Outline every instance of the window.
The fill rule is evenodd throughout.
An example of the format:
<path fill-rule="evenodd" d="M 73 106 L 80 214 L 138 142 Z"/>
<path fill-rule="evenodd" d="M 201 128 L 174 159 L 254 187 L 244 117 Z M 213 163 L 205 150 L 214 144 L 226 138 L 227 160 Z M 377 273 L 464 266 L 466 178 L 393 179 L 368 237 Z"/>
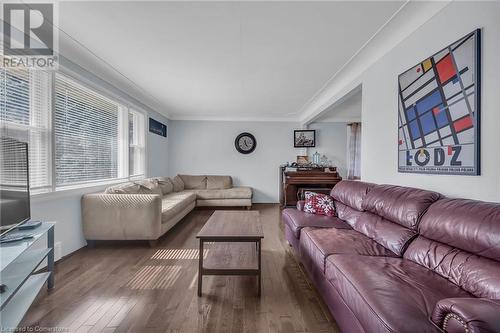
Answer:
<path fill-rule="evenodd" d="M 30 186 L 33 193 L 44 192 L 87 184 L 99 183 L 115 179 L 123 179 L 143 176 L 145 168 L 145 117 L 143 113 L 130 109 L 126 106 L 77 82 L 63 74 L 36 70 L 14 69 L 0 69 L 0 105 L 1 135 L 10 136 L 29 143 L 30 172 Z"/>
<path fill-rule="evenodd" d="M 145 147 L 144 138 L 144 115 L 134 111 L 129 111 L 128 115 L 128 119 L 129 149 L 129 176 L 139 176 L 144 174 Z"/>
<path fill-rule="evenodd" d="M 45 191 L 51 187 L 50 152 L 51 147 L 50 138 L 50 120 L 51 100 L 50 96 L 51 74 L 42 70 L 30 71 L 23 69 L 8 69 L 2 68 L 0 72 L 0 118 L 3 132 L 18 139 L 29 143 L 30 181 L 31 188 L 35 191 Z"/>
<path fill-rule="evenodd" d="M 119 150 L 119 122 L 121 106 L 63 76 L 56 74 L 54 121 L 55 155 L 55 180 L 56 186 L 65 186 L 94 181 L 99 181 L 118 178 Z"/>

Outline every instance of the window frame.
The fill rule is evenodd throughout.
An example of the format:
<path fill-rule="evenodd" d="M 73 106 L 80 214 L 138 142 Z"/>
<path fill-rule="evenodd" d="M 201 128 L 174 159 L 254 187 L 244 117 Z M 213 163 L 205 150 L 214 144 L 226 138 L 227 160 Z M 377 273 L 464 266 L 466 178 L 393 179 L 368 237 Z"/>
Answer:
<path fill-rule="evenodd" d="M 137 123 L 137 130 L 133 132 L 134 140 L 137 139 L 137 142 L 131 143 L 130 140 L 129 132 L 130 128 L 127 124 L 128 155 L 127 164 L 130 160 L 130 148 L 136 148 L 140 151 L 142 159 L 139 161 L 140 165 L 140 172 L 136 174 L 132 174 L 130 171 L 130 165 L 128 165 L 128 175 L 130 179 L 139 179 L 145 177 L 146 169 L 146 116 L 143 112 L 138 111 L 134 108 L 128 108 L 127 116 L 127 120 L 131 114 L 136 117 Z"/>
<path fill-rule="evenodd" d="M 149 114 L 143 108 L 111 92 L 101 85 L 90 80 L 78 73 L 60 66 L 59 70 L 50 72 L 50 77 L 48 91 L 50 103 L 48 126 L 49 147 L 48 152 L 49 167 L 48 186 L 41 188 L 34 188 L 34 192 L 30 190 L 30 194 L 33 199 L 55 196 L 53 195 L 62 196 L 75 192 L 86 192 L 90 190 L 103 188 L 103 187 L 132 180 L 144 179 L 146 177 L 148 142 L 147 137 L 146 120 Z M 56 75 L 61 75 L 86 89 L 103 97 L 119 105 L 118 146 L 118 177 L 106 179 L 87 181 L 75 184 L 62 185 L 58 186 L 56 183 L 56 170 L 55 165 L 56 153 L 56 136 L 54 128 L 55 119 L 56 81 Z M 128 121 L 128 115 L 130 111 L 142 117 L 142 121 L 140 130 L 142 154 L 142 173 L 135 175 L 129 174 L 129 167 L 128 162 L 129 158 Z M 5 122 L 1 127 L 6 128 L 7 134 L 12 130 L 25 129 L 32 126 Z M 30 96 L 32 93 L 30 83 Z"/>

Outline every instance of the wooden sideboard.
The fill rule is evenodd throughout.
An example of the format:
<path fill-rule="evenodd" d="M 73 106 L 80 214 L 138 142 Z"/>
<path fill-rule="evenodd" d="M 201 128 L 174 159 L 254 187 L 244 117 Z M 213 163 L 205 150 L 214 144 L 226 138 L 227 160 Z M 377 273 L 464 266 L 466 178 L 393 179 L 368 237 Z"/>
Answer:
<path fill-rule="evenodd" d="M 280 202 L 282 206 L 295 206 L 299 198 L 299 194 L 305 189 L 316 190 L 319 192 L 327 192 L 342 180 L 335 167 L 329 167 L 329 171 L 325 171 L 325 168 L 317 168 L 309 170 L 287 171 L 285 167 L 280 167 Z"/>

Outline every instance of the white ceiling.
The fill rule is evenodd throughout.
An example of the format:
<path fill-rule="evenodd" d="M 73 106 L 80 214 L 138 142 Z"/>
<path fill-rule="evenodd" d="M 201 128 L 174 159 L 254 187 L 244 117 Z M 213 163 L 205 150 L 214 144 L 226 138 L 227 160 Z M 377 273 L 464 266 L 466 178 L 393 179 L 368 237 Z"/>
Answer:
<path fill-rule="evenodd" d="M 60 53 L 98 75 L 154 109 L 174 119 L 298 119 L 300 111 L 325 84 L 391 17 L 404 3 L 395 1 L 291 2 L 103 2 L 59 2 L 59 26 L 61 31 Z"/>
<path fill-rule="evenodd" d="M 361 122 L 362 108 L 362 90 L 360 86 L 359 89 L 357 89 L 351 93 L 344 99 L 333 105 L 322 113 L 319 117 L 314 120 L 314 122 Z"/>

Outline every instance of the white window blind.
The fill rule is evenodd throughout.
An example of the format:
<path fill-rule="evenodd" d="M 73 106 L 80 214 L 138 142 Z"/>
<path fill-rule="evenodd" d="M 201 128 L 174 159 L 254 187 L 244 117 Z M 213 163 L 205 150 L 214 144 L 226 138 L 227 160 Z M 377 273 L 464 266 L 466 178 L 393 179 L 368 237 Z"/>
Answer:
<path fill-rule="evenodd" d="M 0 118 L 3 132 L 22 141 L 28 142 L 29 148 L 30 187 L 36 191 L 45 191 L 51 188 L 51 171 L 50 167 L 51 151 L 50 136 L 51 102 L 51 73 L 39 70 L 11 69 L 1 68 L 0 73 Z"/>
<path fill-rule="evenodd" d="M 144 115 L 140 113 L 131 110 L 128 114 L 129 153 L 129 176 L 137 176 L 144 175 L 145 146 L 145 130 L 144 132 L 145 124 Z"/>
<path fill-rule="evenodd" d="M 56 74 L 55 91 L 55 109 L 54 126 L 55 148 L 55 170 L 56 186 L 63 186 L 119 178 L 119 164 L 122 158 L 119 151 L 119 143 L 120 105 L 60 74 Z"/>

